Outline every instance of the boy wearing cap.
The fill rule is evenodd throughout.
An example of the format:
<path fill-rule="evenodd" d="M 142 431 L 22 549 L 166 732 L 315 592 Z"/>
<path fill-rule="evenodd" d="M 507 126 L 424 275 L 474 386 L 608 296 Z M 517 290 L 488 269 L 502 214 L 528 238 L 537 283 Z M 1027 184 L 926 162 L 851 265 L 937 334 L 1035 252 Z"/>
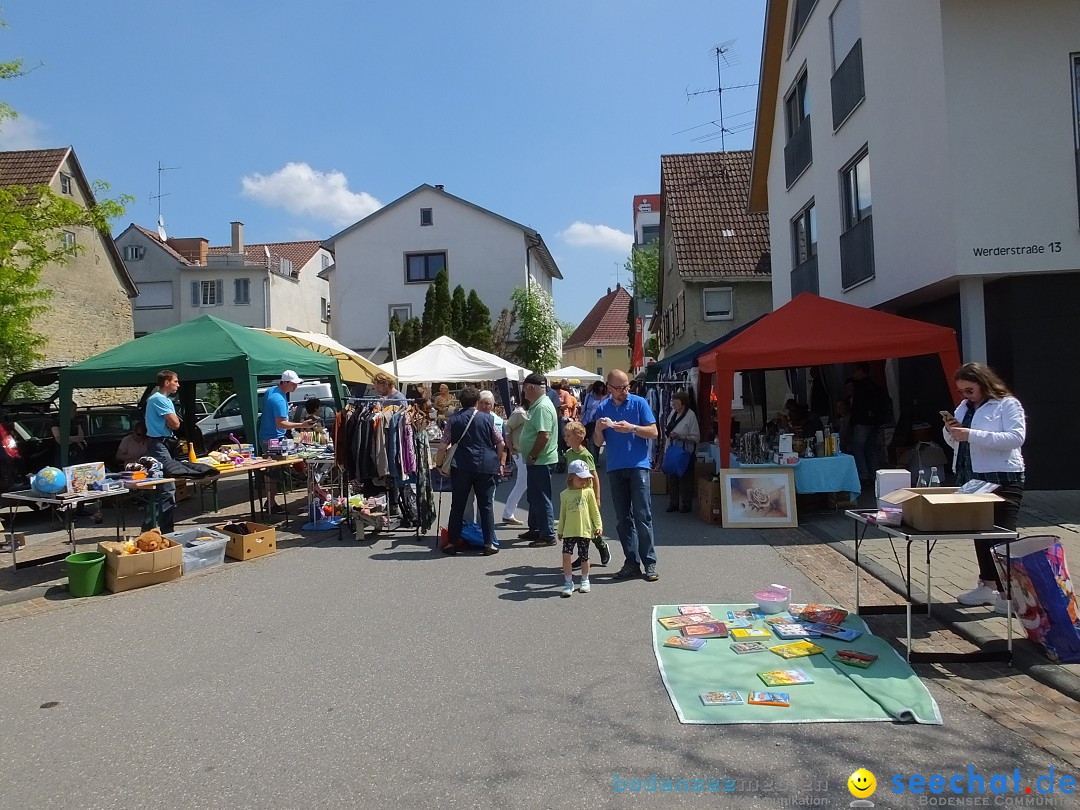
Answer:
<path fill-rule="evenodd" d="M 559 538 L 563 543 L 562 563 L 564 582 L 561 596 L 565 598 L 573 595 L 574 589 L 572 563 L 575 547 L 581 562 L 581 582 L 577 589 L 581 593 L 590 593 L 589 572 L 589 547 L 592 540 L 602 534 L 602 525 L 599 508 L 592 486 L 593 474 L 584 460 L 573 460 L 568 465 L 568 487 L 560 494 Z"/>
<path fill-rule="evenodd" d="M 287 429 L 306 428 L 314 425 L 314 420 L 310 419 L 299 422 L 288 421 L 288 395 L 296 389 L 301 380 L 294 370 L 285 370 L 278 383 L 267 390 L 258 426 L 258 438 L 261 452 L 265 454 L 270 440 L 283 438 Z M 267 514 L 284 514 L 285 509 L 276 503 L 278 487 L 278 477 L 266 476 L 265 483 L 267 498 Z"/>

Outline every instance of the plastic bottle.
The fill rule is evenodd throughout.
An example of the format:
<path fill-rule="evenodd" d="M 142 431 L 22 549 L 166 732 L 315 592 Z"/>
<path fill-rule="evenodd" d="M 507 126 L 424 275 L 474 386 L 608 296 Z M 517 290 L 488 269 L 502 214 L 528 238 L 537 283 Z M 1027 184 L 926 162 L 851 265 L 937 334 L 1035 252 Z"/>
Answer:
<path fill-rule="evenodd" d="M 920 469 L 919 472 L 917 484 L 917 487 L 922 488 L 927 486 L 927 481 L 928 481 L 925 469 Z"/>
<path fill-rule="evenodd" d="M 188 455 L 188 459 L 190 463 L 196 463 L 197 457 L 193 442 L 189 441 L 187 443 Z"/>
<path fill-rule="evenodd" d="M 931 471 L 929 481 L 929 487 L 941 487 L 941 481 L 936 466 L 931 468 Z"/>

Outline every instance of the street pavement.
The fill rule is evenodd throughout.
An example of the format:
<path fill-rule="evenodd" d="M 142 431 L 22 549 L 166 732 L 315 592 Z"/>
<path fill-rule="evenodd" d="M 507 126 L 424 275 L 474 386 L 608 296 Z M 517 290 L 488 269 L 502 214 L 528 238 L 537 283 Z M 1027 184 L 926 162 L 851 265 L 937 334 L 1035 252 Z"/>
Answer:
<path fill-rule="evenodd" d="M 851 562 L 805 530 L 723 530 L 689 515 L 664 513 L 664 496 L 654 498 L 660 582 L 612 581 L 621 559 L 617 548 L 607 572 L 595 568 L 593 593 L 561 599 L 558 548 L 533 549 L 509 542 L 521 529 L 499 528 L 505 548 L 498 556 L 442 556 L 412 534 L 382 535 L 370 543 L 284 534 L 279 553 L 126 594 L 71 600 L 41 576 L 29 589 L 17 587 L 8 571 L 0 579 L 7 594 L 34 595 L 0 607 L 0 752 L 5 763 L 0 808 L 82 808 L 551 807 L 687 806 L 705 801 L 727 807 L 848 806 L 847 776 L 861 766 L 877 775 L 876 807 L 925 807 L 927 795 L 892 794 L 893 775 L 1022 772 L 1021 792 L 1041 774 L 1078 775 L 1080 759 L 1052 746 L 1075 734 L 1076 701 L 1015 671 L 980 664 L 966 670 L 916 666 L 945 716 L 943 727 L 881 723 L 723 726 L 680 725 L 663 687 L 650 643 L 650 614 L 653 604 L 748 601 L 754 587 L 778 581 L 792 586 L 796 600 L 850 602 Z M 731 780 L 732 791 L 708 800 L 685 790 L 641 797 L 612 789 L 651 778 Z M 1076 807 L 1074 797 L 1055 795 L 983 796 L 989 806 L 1009 806 Z M 962 646 L 951 629 L 919 628 L 923 643 Z M 868 577 L 863 582 L 874 600 L 890 598 L 885 585 Z M 896 637 L 894 618 L 870 623 L 877 634 Z M 604 509 L 605 529 L 615 534 L 609 508 Z"/>

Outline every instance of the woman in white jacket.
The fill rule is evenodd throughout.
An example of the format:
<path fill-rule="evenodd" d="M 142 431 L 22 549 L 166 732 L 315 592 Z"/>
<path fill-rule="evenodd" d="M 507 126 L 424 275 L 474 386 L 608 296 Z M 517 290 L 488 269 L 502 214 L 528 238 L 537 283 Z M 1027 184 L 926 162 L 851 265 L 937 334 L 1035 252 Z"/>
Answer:
<path fill-rule="evenodd" d="M 666 449 L 677 444 L 691 455 L 686 471 L 680 476 L 667 474 L 667 482 L 669 498 L 668 512 L 680 511 L 686 513 L 691 512 L 694 495 L 695 479 L 695 456 L 700 438 L 700 429 L 696 415 L 691 407 L 689 395 L 685 390 L 679 390 L 673 394 L 671 403 L 673 411 L 666 427 Z"/>
<path fill-rule="evenodd" d="M 952 419 L 947 421 L 943 431 L 944 439 L 954 450 L 953 466 L 958 486 L 975 479 L 997 484 L 999 488 L 994 492 L 1005 500 L 994 504 L 995 525 L 1015 532 L 1024 486 L 1024 461 L 1020 450 L 1026 438 L 1026 420 L 1023 407 L 993 370 L 980 363 L 966 363 L 954 373 L 955 386 L 963 398 Z M 993 605 L 998 612 L 1005 613 L 1006 605 L 991 551 L 995 541 L 975 540 L 980 580 L 976 589 L 958 596 L 958 601 L 965 605 Z"/>

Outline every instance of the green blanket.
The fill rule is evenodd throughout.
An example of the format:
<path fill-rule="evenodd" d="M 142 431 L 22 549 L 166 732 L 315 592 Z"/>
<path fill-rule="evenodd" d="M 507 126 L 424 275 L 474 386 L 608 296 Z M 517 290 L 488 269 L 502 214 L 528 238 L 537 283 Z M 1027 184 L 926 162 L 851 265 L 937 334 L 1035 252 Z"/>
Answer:
<path fill-rule="evenodd" d="M 665 639 L 680 633 L 663 628 L 657 618 L 678 615 L 678 605 L 654 605 L 652 621 L 654 651 L 664 683 L 681 722 L 704 724 L 897 721 L 941 725 L 942 719 L 935 700 L 902 657 L 887 642 L 871 634 L 862 618 L 850 614 L 842 625 L 863 631 L 857 639 L 847 642 L 815 637 L 811 642 L 825 648 L 827 652 L 789 660 L 768 651 L 738 655 L 731 650 L 732 638 L 708 639 L 700 650 L 684 650 L 664 646 Z M 790 707 L 741 704 L 706 707 L 699 696 L 704 691 L 737 690 L 745 701 L 749 691 L 781 691 L 790 694 Z M 768 688 L 758 676 L 758 672 L 799 668 L 811 676 L 815 683 Z M 866 670 L 831 661 L 836 649 L 851 649 L 879 656 Z M 718 621 L 726 621 L 728 611 L 754 609 L 755 605 L 710 605 L 711 613 Z M 790 642 L 774 637 L 762 641 L 767 647 Z M 754 620 L 752 627 L 767 627 L 762 620 Z"/>

